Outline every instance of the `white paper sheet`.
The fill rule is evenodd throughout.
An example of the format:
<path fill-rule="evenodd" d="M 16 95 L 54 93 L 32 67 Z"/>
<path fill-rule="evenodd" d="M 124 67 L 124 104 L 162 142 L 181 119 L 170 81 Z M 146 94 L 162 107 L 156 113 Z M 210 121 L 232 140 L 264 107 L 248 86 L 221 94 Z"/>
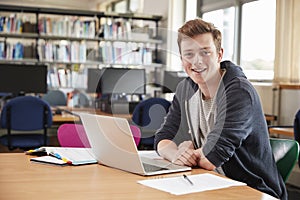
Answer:
<path fill-rule="evenodd" d="M 150 187 L 177 195 L 181 195 L 191 193 L 199 192 L 224 188 L 235 186 L 242 186 L 247 184 L 240 182 L 210 174 L 209 173 L 205 173 L 203 174 L 193 175 L 189 175 L 188 178 L 192 181 L 193 185 L 190 183 L 182 176 L 168 178 L 154 179 L 150 179 L 138 181 L 138 183 L 142 184 L 146 186 Z"/>

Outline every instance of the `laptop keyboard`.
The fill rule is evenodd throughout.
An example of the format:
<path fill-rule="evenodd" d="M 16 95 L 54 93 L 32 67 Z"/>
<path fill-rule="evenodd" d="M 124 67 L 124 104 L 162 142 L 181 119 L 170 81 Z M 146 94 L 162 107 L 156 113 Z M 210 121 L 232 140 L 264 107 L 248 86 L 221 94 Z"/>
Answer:
<path fill-rule="evenodd" d="M 168 170 L 168 168 L 165 168 L 149 164 L 145 163 L 142 163 L 144 168 L 145 172 L 153 172 L 163 170 Z"/>

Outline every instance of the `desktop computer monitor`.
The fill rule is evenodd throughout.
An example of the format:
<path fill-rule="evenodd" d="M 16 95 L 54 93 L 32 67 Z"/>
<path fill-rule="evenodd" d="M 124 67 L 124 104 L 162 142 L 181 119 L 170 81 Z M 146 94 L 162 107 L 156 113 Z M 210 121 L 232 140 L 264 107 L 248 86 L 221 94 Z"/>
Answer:
<path fill-rule="evenodd" d="M 101 76 L 98 84 L 97 91 L 103 94 L 116 95 L 114 94 L 125 95 L 142 95 L 146 93 L 146 84 L 145 69 L 120 68 L 103 68 L 101 71 Z"/>
<path fill-rule="evenodd" d="M 178 83 L 187 77 L 187 74 L 183 71 L 164 71 L 163 81 L 162 92 L 165 93 L 175 93 Z"/>
<path fill-rule="evenodd" d="M 47 93 L 47 65 L 40 65 L 18 64 L 10 64 L 0 63 L 0 93 L 10 93 L 15 96 L 22 94 L 31 93 Z"/>
<path fill-rule="evenodd" d="M 97 88 L 101 75 L 101 69 L 97 68 L 88 68 L 87 83 L 87 88 L 86 92 L 89 93 L 98 93 L 100 92 L 98 88 L 97 90 L 98 86 Z"/>

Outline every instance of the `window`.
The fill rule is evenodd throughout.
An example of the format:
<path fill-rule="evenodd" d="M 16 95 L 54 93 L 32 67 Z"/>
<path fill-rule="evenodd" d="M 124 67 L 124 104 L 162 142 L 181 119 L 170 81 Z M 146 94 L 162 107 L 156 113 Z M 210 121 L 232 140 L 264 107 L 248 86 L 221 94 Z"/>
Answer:
<path fill-rule="evenodd" d="M 197 5 L 197 0 L 186 0 L 185 5 L 185 21 L 191 20 L 196 18 L 197 16 L 197 6 L 194 5 Z"/>
<path fill-rule="evenodd" d="M 127 1 L 126 1 L 122 0 L 124 1 L 119 1 L 115 3 L 114 7 L 114 11 L 120 13 L 126 13 L 127 11 Z"/>
<path fill-rule="evenodd" d="M 219 1 L 204 1 L 202 11 L 204 20 L 214 23 L 222 33 L 223 37 L 222 45 L 224 49 L 224 53 L 223 60 L 231 60 L 242 67 L 247 77 L 251 80 L 266 80 L 271 81 L 273 78 L 275 47 L 275 31 L 276 9 L 276 1 L 272 0 L 260 0 L 256 1 L 248 0 L 249 1 L 242 0 L 232 1 L 221 1 L 225 4 L 216 3 Z"/>
<path fill-rule="evenodd" d="M 229 7 L 231 8 L 222 9 L 214 11 L 209 12 L 204 14 L 203 17 L 204 20 L 214 23 L 214 24 L 222 33 L 222 46 L 224 50 L 223 60 L 233 60 L 234 50 L 234 26 L 235 28 L 234 19 L 235 11 L 234 7 Z"/>
<path fill-rule="evenodd" d="M 274 60 L 275 52 L 275 21 L 276 15 L 275 7 L 276 1 L 272 0 L 261 0 L 253 2 L 244 4 L 242 8 L 242 21 L 241 44 L 241 63 L 240 63 L 249 79 L 269 80 L 273 79 Z"/>

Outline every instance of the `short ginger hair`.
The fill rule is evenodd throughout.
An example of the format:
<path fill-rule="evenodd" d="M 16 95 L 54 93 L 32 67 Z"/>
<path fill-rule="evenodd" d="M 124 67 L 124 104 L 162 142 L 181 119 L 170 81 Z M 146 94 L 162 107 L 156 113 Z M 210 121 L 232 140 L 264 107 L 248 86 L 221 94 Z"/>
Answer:
<path fill-rule="evenodd" d="M 222 35 L 220 31 L 211 23 L 205 21 L 199 18 L 197 18 L 186 22 L 182 27 L 178 29 L 178 36 L 177 41 L 179 49 L 180 55 L 181 53 L 181 43 L 184 38 L 192 38 L 200 34 L 209 33 L 211 33 L 213 37 L 214 43 L 217 51 L 218 53 L 221 49 Z"/>

